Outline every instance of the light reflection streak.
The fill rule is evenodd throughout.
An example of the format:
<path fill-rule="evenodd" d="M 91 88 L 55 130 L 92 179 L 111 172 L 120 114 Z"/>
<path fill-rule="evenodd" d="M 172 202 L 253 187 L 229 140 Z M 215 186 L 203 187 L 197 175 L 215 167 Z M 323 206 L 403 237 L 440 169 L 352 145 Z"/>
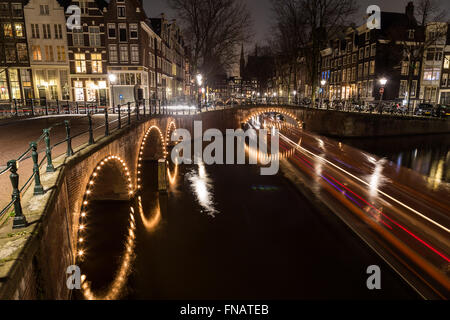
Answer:
<path fill-rule="evenodd" d="M 212 190 L 213 188 L 212 182 L 207 173 L 205 166 L 203 162 L 199 161 L 197 174 L 194 169 L 186 175 L 191 184 L 191 187 L 196 196 L 198 202 L 204 209 L 209 216 L 214 217 L 219 213 L 215 208 L 214 205 Z"/>
<path fill-rule="evenodd" d="M 147 232 L 151 232 L 155 230 L 160 223 L 162 219 L 160 206 L 159 197 L 159 193 L 156 193 L 155 202 L 155 204 L 150 214 L 150 218 L 146 218 L 143 207 L 142 203 L 142 199 L 139 195 L 138 199 L 138 202 L 140 217 Z"/>

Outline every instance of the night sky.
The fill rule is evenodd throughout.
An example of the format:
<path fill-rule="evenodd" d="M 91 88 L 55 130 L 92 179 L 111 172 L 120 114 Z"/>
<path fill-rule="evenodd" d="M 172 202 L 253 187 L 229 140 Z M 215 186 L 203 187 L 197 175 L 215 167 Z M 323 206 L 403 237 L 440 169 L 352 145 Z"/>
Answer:
<path fill-rule="evenodd" d="M 271 9 L 271 0 L 241 0 L 246 2 L 253 16 L 254 24 L 255 41 L 263 45 L 269 33 L 270 35 L 273 19 Z M 384 11 L 403 12 L 406 5 L 410 0 L 358 0 L 360 7 L 358 16 L 363 17 L 368 6 L 373 4 L 378 5 Z M 147 14 L 152 17 L 158 16 L 160 13 L 165 12 L 168 18 L 175 18 L 173 12 L 170 11 L 167 0 L 144 0 Z M 446 0 L 441 0 L 448 12 L 450 12 L 450 1 Z"/>

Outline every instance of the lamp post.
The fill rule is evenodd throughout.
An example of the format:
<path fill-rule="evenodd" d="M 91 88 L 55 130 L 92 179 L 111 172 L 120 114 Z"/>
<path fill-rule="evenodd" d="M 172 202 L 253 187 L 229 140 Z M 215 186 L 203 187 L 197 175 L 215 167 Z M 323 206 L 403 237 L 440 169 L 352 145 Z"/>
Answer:
<path fill-rule="evenodd" d="M 379 111 L 382 115 L 383 112 L 383 109 L 382 104 L 385 88 L 386 85 L 388 81 L 386 78 L 381 78 L 379 81 L 381 86 L 380 91 L 380 100 Z"/>
<path fill-rule="evenodd" d="M 321 80 L 321 90 L 322 88 L 321 97 L 321 108 L 323 107 L 324 89 L 326 84 L 326 80 Z"/>
<path fill-rule="evenodd" d="M 115 84 L 117 80 L 117 76 L 114 74 L 109 74 L 108 78 L 109 78 L 111 88 L 112 102 L 113 113 L 115 114 L 115 103 L 114 88 L 114 84 Z"/>

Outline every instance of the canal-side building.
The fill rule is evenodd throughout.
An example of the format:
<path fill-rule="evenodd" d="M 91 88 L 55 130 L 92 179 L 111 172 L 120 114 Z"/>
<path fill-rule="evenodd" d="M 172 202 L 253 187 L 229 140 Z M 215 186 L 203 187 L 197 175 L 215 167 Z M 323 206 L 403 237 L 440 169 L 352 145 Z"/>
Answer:
<path fill-rule="evenodd" d="M 450 24 L 447 24 L 446 43 L 444 49 L 442 65 L 442 71 L 440 88 L 439 103 L 441 104 L 450 105 Z"/>
<path fill-rule="evenodd" d="M 110 83 L 111 102 L 115 104 L 133 102 L 137 100 L 147 99 L 151 96 L 149 85 L 149 77 L 153 76 L 150 72 L 150 66 L 153 66 L 153 33 L 148 23 L 148 19 L 142 5 L 142 1 L 136 0 L 111 0 L 104 15 L 106 28 L 106 46 L 108 54 L 107 73 L 114 76 L 109 77 Z"/>
<path fill-rule="evenodd" d="M 81 28 L 67 29 L 68 45 L 68 54 L 70 70 L 70 86 L 72 90 L 73 99 L 78 102 L 95 103 L 105 106 L 109 103 L 109 95 L 107 68 L 106 33 L 105 14 L 107 11 L 108 3 L 103 0 L 81 0 L 77 1 L 66 1 L 66 7 L 69 5 L 76 5 L 80 7 L 81 11 Z M 66 12 L 66 19 L 70 16 Z"/>
<path fill-rule="evenodd" d="M 57 0 L 29 0 L 24 9 L 25 20 L 28 37 L 28 46 L 30 50 L 30 63 L 33 76 L 33 86 L 34 96 L 41 101 L 56 100 L 72 100 L 72 96 L 69 79 L 69 71 L 66 24 L 64 8 Z"/>
<path fill-rule="evenodd" d="M 27 41 L 27 33 L 25 25 L 25 21 L 24 8 L 25 0 L 19 0 L 9 1 L 1 0 L 0 3 L 0 104 L 10 103 L 14 100 L 33 99 L 33 85 Z"/>

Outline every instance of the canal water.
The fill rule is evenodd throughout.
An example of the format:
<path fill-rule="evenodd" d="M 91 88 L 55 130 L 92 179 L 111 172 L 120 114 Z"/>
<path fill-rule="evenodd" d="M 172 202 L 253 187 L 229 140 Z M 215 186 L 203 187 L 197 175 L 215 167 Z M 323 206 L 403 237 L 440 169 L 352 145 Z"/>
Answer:
<path fill-rule="evenodd" d="M 261 176 L 258 166 L 210 166 L 198 165 L 170 167 L 171 181 L 168 193 L 157 193 L 157 168 L 155 162 L 144 162 L 143 167 L 143 192 L 133 205 L 136 209 L 136 222 L 134 260 L 129 269 L 128 281 L 121 293 L 123 299 L 207 299 L 239 299 L 414 299 L 419 298 L 383 261 L 331 213 L 320 213 L 283 176 Z M 94 203 L 97 212 L 94 219 L 89 223 L 88 250 L 82 270 L 91 283 L 91 288 L 100 292 L 109 286 L 122 259 L 127 229 L 130 204 L 113 201 L 103 201 Z M 382 291 L 369 291 L 366 286 L 366 268 L 374 264 L 382 267 Z"/>
<path fill-rule="evenodd" d="M 436 135 L 426 135 L 418 136 L 398 137 L 359 139 L 343 139 L 342 142 L 349 145 L 368 152 L 383 158 L 386 158 L 396 164 L 416 171 L 430 179 L 440 182 L 450 183 L 450 134 L 438 134 Z"/>

